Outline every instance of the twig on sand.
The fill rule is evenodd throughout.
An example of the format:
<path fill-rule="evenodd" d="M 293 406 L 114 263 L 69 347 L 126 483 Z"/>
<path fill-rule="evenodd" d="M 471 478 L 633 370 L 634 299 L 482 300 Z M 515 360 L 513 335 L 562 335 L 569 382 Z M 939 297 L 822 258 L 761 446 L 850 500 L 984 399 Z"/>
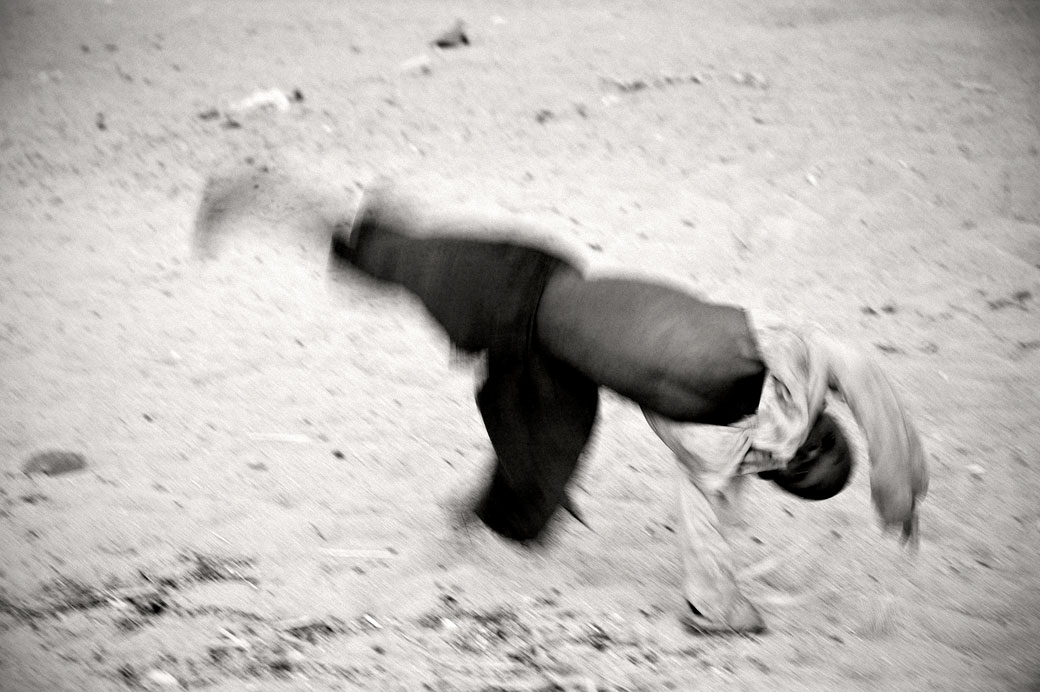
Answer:
<path fill-rule="evenodd" d="M 210 530 L 209 533 L 215 538 L 230 546 L 234 544 L 231 541 L 224 537 L 214 531 Z"/>

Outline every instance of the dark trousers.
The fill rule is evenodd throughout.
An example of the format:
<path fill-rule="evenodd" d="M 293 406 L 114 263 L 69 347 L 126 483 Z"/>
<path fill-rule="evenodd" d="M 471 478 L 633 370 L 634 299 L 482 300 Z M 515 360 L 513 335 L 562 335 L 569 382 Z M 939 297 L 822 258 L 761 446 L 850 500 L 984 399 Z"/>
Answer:
<path fill-rule="evenodd" d="M 664 391 L 682 391 L 675 409 L 687 419 L 724 423 L 756 410 L 763 370 L 757 358 L 728 352 L 726 334 L 733 331 L 743 340 L 747 327 L 742 311 L 703 303 L 676 291 L 635 282 L 580 285 L 577 293 L 593 288 L 594 299 L 569 303 L 565 296 L 555 315 L 561 319 L 546 321 L 555 332 L 539 340 L 536 327 L 540 302 L 550 279 L 559 272 L 577 273 L 569 261 L 542 249 L 509 242 L 439 234 L 408 234 L 408 223 L 376 209 L 362 211 L 349 233 L 339 233 L 333 238 L 332 256 L 375 279 L 403 287 L 418 297 L 458 349 L 473 353 L 486 352 L 487 373 L 476 400 L 496 455 L 491 481 L 475 511 L 492 530 L 517 541 L 537 538 L 559 506 L 567 504 L 566 486 L 577 467 L 596 422 L 599 386 L 607 385 L 653 411 L 662 399 L 651 394 L 644 379 L 661 380 Z M 641 340 L 649 326 L 614 312 L 643 314 L 642 304 L 628 310 L 632 298 L 659 306 L 666 315 L 679 314 L 689 322 L 687 332 L 678 331 L 679 347 L 696 362 L 692 364 L 662 357 L 655 343 L 645 347 Z M 617 329 L 601 338 L 598 331 L 608 323 L 633 332 L 627 341 Z M 655 377 L 647 378 L 640 366 L 648 362 Z M 613 345 L 622 347 L 616 358 L 608 350 Z"/>
<path fill-rule="evenodd" d="M 333 255 L 373 278 L 403 287 L 418 297 L 458 349 L 473 353 L 486 352 L 486 377 L 477 394 L 477 403 L 496 455 L 492 477 L 475 510 L 480 519 L 502 536 L 521 541 L 536 538 L 566 499 L 565 490 L 593 430 L 598 406 L 598 386 L 571 366 L 542 351 L 533 335 L 539 299 L 550 276 L 568 262 L 537 249 L 501 242 L 445 237 L 411 237 L 372 219 L 357 221 L 349 239 L 338 235 L 333 242 Z"/>

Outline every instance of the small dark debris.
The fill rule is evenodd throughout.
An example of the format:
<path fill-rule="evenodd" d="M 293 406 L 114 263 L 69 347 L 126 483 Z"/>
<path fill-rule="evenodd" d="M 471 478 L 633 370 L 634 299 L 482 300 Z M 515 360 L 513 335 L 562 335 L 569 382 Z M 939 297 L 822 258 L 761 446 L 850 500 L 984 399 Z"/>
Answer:
<path fill-rule="evenodd" d="M 95 119 L 95 125 L 99 131 L 105 131 L 108 129 L 104 113 L 98 112 Z"/>
<path fill-rule="evenodd" d="M 332 451 L 332 456 L 339 460 L 345 459 L 345 454 L 341 451 L 337 449 Z"/>
<path fill-rule="evenodd" d="M 597 625 L 593 624 L 589 626 L 589 632 L 587 636 L 587 641 L 590 646 L 598 651 L 604 651 L 612 641 L 611 637 Z"/>
<path fill-rule="evenodd" d="M 22 465 L 22 472 L 28 475 L 36 473 L 42 473 L 49 476 L 61 475 L 85 469 L 87 465 L 85 457 L 79 453 L 55 450 L 50 450 L 34 454 Z"/>
<path fill-rule="evenodd" d="M 106 43 L 104 47 L 106 51 L 110 53 L 114 53 L 118 51 L 118 45 L 111 43 Z"/>
<path fill-rule="evenodd" d="M 891 344 L 883 343 L 874 343 L 875 347 L 880 351 L 887 354 L 902 354 L 905 352 L 899 347 Z"/>
<path fill-rule="evenodd" d="M 48 496 L 38 493 L 31 493 L 18 497 L 21 501 L 27 504 L 37 504 L 41 502 L 44 502 L 49 500 Z"/>
<path fill-rule="evenodd" d="M 118 667 L 116 670 L 118 677 L 126 684 L 132 687 L 141 687 L 141 682 L 140 677 L 136 670 L 130 664 L 125 664 Z"/>
<path fill-rule="evenodd" d="M 287 634 L 292 637 L 312 645 L 317 644 L 320 640 L 329 638 L 346 630 L 341 623 L 334 622 L 331 624 L 323 620 L 315 620 L 306 623 L 289 627 L 283 630 Z"/>
<path fill-rule="evenodd" d="M 206 651 L 209 662 L 218 666 L 227 662 L 232 656 L 232 652 L 230 648 L 223 645 L 212 645 L 207 647 Z"/>
<path fill-rule="evenodd" d="M 1031 341 L 1020 341 L 1016 344 L 1019 349 L 1028 351 L 1040 349 L 1040 340 L 1033 340 Z"/>
<path fill-rule="evenodd" d="M 159 591 L 143 591 L 143 592 L 123 597 L 134 609 L 139 614 L 145 616 L 156 616 L 165 612 L 168 608 L 168 603 L 163 593 Z"/>
<path fill-rule="evenodd" d="M 251 560 L 245 558 L 225 557 L 197 554 L 181 557 L 185 560 L 195 563 L 187 576 L 193 580 L 202 582 L 243 581 L 254 584 L 255 579 L 242 574 L 242 570 L 250 569 L 253 564 Z"/>
<path fill-rule="evenodd" d="M 44 586 L 43 591 L 48 601 L 52 602 L 51 611 L 56 612 L 62 612 L 91 609 L 106 604 L 109 600 L 107 596 L 98 590 L 77 581 L 65 577 L 61 577 L 54 581 Z"/>
<path fill-rule="evenodd" d="M 1024 311 L 1027 311 L 1025 303 L 1033 298 L 1032 293 L 1027 290 L 1021 290 L 1014 293 L 1009 297 L 1005 298 L 1001 298 L 987 302 L 990 309 L 995 311 L 1010 307 L 1016 307 Z"/>
<path fill-rule="evenodd" d="M 165 576 L 154 576 L 142 570 L 138 570 L 138 576 L 144 581 L 160 589 L 167 589 L 176 590 L 179 586 L 177 580 L 171 577 Z"/>
<path fill-rule="evenodd" d="M 267 465 L 262 462 L 256 462 L 254 463 L 250 463 L 246 466 L 251 469 L 257 471 L 267 471 L 268 469 Z"/>
<path fill-rule="evenodd" d="M 85 54 L 89 54 L 90 52 L 90 47 L 86 44 L 81 44 L 80 47 L 81 52 Z"/>
<path fill-rule="evenodd" d="M 145 626 L 146 622 L 144 619 L 138 617 L 128 616 L 123 616 L 118 618 L 114 621 L 114 625 L 120 632 L 127 633 L 133 632 L 138 630 Z"/>
<path fill-rule="evenodd" d="M 154 417 L 147 413 L 143 413 L 142 416 L 145 421 L 150 423 L 154 421 Z"/>
<path fill-rule="evenodd" d="M 197 116 L 201 120 L 206 121 L 215 120 L 220 117 L 220 111 L 216 108 L 211 108 L 206 110 L 199 112 Z"/>
<path fill-rule="evenodd" d="M 623 82 L 614 82 L 620 92 L 625 93 L 632 93 L 644 90 L 649 88 L 649 85 L 644 81 L 640 79 Z"/>
<path fill-rule="evenodd" d="M 458 20 L 452 28 L 446 31 L 432 41 L 433 45 L 439 48 L 446 49 L 454 48 L 465 45 L 466 46 L 470 45 L 470 41 L 465 29 L 465 24 L 462 20 Z"/>
<path fill-rule="evenodd" d="M 575 110 L 578 115 L 582 118 L 588 118 L 588 113 L 587 108 L 583 103 L 575 104 Z"/>
<path fill-rule="evenodd" d="M 881 306 L 881 311 L 887 314 L 893 314 L 897 312 L 897 306 L 891 302 Z"/>
<path fill-rule="evenodd" d="M 239 129 L 242 127 L 241 123 L 231 117 L 227 117 L 221 125 L 222 128 L 227 129 Z"/>
<path fill-rule="evenodd" d="M 697 75 L 666 75 L 649 80 L 638 78 L 629 80 L 607 79 L 601 80 L 606 84 L 612 86 L 620 92 L 625 94 L 634 93 L 650 89 L 662 89 L 687 84 L 702 84 L 703 80 Z"/>
<path fill-rule="evenodd" d="M 555 114 L 550 110 L 546 109 L 542 109 L 537 111 L 535 115 L 535 119 L 539 124 L 543 124 L 551 120 L 555 119 Z"/>
<path fill-rule="evenodd" d="M 872 316 L 876 316 L 880 313 L 872 307 L 868 306 L 861 307 L 861 313 Z"/>
<path fill-rule="evenodd" d="M 598 252 L 602 252 L 603 248 L 601 244 L 597 243 L 587 243 L 587 246 L 592 250 Z"/>
<path fill-rule="evenodd" d="M 286 658 L 278 657 L 268 662 L 268 669 L 277 677 L 286 677 L 293 671 L 293 663 Z"/>
<path fill-rule="evenodd" d="M 294 103 L 302 103 L 305 99 L 305 98 L 302 92 L 299 88 L 295 88 L 290 95 L 290 101 Z"/>

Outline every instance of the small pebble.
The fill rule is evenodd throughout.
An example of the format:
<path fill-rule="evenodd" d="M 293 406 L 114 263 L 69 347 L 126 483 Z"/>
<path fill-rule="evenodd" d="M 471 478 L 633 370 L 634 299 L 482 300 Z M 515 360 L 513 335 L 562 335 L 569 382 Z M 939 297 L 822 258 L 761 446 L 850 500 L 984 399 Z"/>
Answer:
<path fill-rule="evenodd" d="M 165 689 L 180 688 L 180 683 L 176 677 L 162 670 L 154 669 L 145 674 L 144 679 L 146 683 L 150 683 L 155 686 Z"/>
<path fill-rule="evenodd" d="M 28 475 L 39 473 L 50 476 L 61 475 L 85 469 L 87 464 L 85 457 L 78 453 L 56 450 L 50 450 L 34 454 L 22 465 L 22 472 Z"/>

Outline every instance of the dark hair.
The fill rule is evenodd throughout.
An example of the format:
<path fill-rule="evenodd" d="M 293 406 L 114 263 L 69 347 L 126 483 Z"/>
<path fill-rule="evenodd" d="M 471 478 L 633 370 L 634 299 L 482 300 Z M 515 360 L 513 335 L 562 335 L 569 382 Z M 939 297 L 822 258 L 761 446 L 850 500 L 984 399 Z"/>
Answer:
<path fill-rule="evenodd" d="M 822 500 L 831 498 L 843 490 L 851 477 L 853 466 L 853 454 L 847 438 L 834 417 L 826 413 L 821 413 L 814 423 L 806 440 L 785 468 L 761 472 L 759 477 L 772 481 L 789 493 L 807 500 Z"/>

